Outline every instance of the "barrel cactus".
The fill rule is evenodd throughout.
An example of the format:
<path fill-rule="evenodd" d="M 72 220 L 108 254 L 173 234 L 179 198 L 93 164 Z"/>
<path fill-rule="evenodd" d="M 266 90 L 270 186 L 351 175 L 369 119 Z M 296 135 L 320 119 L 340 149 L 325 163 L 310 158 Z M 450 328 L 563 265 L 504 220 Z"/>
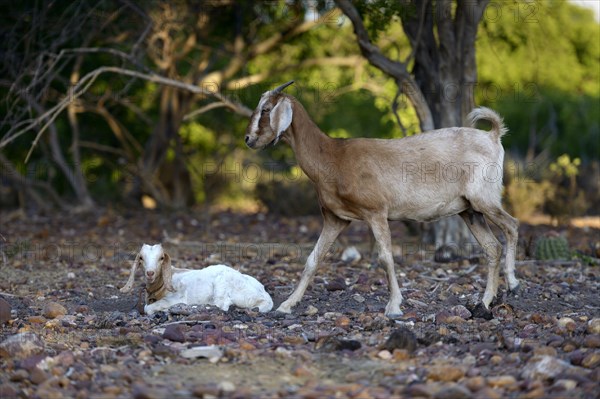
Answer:
<path fill-rule="evenodd" d="M 571 258 L 571 252 L 567 240 L 563 237 L 557 234 L 542 236 L 536 242 L 535 257 L 539 260 L 567 260 Z"/>

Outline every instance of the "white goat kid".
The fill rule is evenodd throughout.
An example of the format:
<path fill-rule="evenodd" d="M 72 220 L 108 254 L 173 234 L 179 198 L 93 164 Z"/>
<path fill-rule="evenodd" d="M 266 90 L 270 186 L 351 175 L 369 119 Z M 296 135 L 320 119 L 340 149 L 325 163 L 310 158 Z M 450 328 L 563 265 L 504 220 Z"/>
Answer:
<path fill-rule="evenodd" d="M 292 81 L 263 94 L 247 128 L 245 141 L 250 148 L 261 149 L 280 140 L 287 142 L 294 151 L 298 164 L 315 185 L 324 219 L 322 233 L 307 260 L 298 287 L 277 310 L 288 314 L 301 299 L 325 254 L 342 230 L 353 220 L 364 220 L 369 224 L 377 243 L 379 261 L 386 267 L 391 297 L 386 307 L 386 315 L 393 317 L 402 314 L 400 308 L 402 297 L 395 274 L 388 220 L 402 220 L 430 221 L 456 214 L 461 216 L 487 255 L 489 263 L 486 289 L 482 301 L 487 310 L 497 293 L 502 246 L 486 222 L 491 221 L 501 229 L 507 240 L 505 275 L 509 290 L 515 290 L 519 284 L 514 274 L 515 255 L 518 233 L 518 221 L 502 209 L 501 199 L 504 150 L 499 139 L 506 131 L 500 116 L 492 110 L 483 107 L 474 109 L 469 116 L 471 126 L 440 129 L 401 139 L 332 139 L 319 130 L 302 105 L 293 97 L 282 92 Z M 491 121 L 492 128 L 490 132 L 474 129 L 475 123 L 480 120 Z"/>
<path fill-rule="evenodd" d="M 168 309 L 172 306 L 181 303 L 191 305 L 214 305 L 225 311 L 232 305 L 242 308 L 258 308 L 260 312 L 267 312 L 271 310 L 273 305 L 272 299 L 259 281 L 234 269 L 224 265 L 213 265 L 200 270 L 185 269 L 172 267 L 170 257 L 163 249 L 161 244 L 151 245 L 144 244 L 133 263 L 128 281 L 120 292 L 130 292 L 133 287 L 136 269 L 140 264 L 143 268 L 146 279 L 146 288 L 147 296 L 144 311 L 149 314 Z"/>

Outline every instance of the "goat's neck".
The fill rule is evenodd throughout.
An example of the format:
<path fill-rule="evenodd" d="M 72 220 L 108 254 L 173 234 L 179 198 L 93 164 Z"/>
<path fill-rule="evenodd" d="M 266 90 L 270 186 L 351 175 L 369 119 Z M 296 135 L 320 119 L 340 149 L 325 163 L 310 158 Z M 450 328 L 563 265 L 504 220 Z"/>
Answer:
<path fill-rule="evenodd" d="M 166 294 L 166 288 L 163 281 L 162 274 L 157 277 L 155 281 L 149 284 L 147 282 L 146 287 L 147 296 L 146 301 L 148 303 L 152 303 L 157 301 L 163 298 Z"/>
<path fill-rule="evenodd" d="M 332 171 L 334 158 L 332 157 L 334 144 L 334 140 L 323 133 L 311 119 L 302 105 L 295 100 L 292 107 L 294 107 L 292 124 L 283 139 L 288 142 L 295 154 L 297 162 L 306 175 L 317 184 L 329 176 Z"/>

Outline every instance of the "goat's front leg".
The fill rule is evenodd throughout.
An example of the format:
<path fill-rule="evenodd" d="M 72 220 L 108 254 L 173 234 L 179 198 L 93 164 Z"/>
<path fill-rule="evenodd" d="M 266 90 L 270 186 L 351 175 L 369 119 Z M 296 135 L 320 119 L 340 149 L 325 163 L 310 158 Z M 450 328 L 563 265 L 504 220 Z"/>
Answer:
<path fill-rule="evenodd" d="M 302 298 L 310 282 L 314 276 L 318 266 L 331 246 L 338 236 L 349 223 L 349 222 L 339 218 L 327 210 L 323 210 L 324 222 L 323 228 L 320 236 L 314 248 L 307 259 L 305 265 L 299 284 L 289 298 L 278 307 L 277 311 L 284 313 L 291 313 L 291 308 L 297 304 Z"/>
<path fill-rule="evenodd" d="M 368 221 L 377 243 L 378 251 L 378 261 L 385 266 L 389 284 L 390 296 L 389 302 L 386 306 L 385 311 L 386 316 L 390 318 L 395 318 L 401 316 L 400 304 L 402 303 L 402 297 L 396 276 L 393 257 L 391 247 L 391 235 L 386 217 L 380 216 Z"/>

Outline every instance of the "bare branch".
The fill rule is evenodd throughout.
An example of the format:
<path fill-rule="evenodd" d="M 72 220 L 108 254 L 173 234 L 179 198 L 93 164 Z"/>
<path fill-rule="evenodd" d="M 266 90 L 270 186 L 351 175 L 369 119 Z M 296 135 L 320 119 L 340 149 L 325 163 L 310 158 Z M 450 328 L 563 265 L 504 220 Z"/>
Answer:
<path fill-rule="evenodd" d="M 228 108 L 240 115 L 247 117 L 251 116 L 252 112 L 249 108 L 242 104 L 230 100 L 225 96 L 218 92 L 207 90 L 201 87 L 189 84 L 152 73 L 153 74 L 144 73 L 119 67 L 105 66 L 96 69 L 83 76 L 77 84 L 72 89 L 70 93 L 54 106 L 36 118 L 25 122 L 26 126 L 15 132 L 9 131 L 0 143 L 0 149 L 4 147 L 25 133 L 35 128 L 45 121 L 38 132 L 26 157 L 26 163 L 42 135 L 55 120 L 58 116 L 70 103 L 78 98 L 87 91 L 99 76 L 104 73 L 114 73 L 122 75 L 129 76 L 187 91 L 219 100 Z"/>

